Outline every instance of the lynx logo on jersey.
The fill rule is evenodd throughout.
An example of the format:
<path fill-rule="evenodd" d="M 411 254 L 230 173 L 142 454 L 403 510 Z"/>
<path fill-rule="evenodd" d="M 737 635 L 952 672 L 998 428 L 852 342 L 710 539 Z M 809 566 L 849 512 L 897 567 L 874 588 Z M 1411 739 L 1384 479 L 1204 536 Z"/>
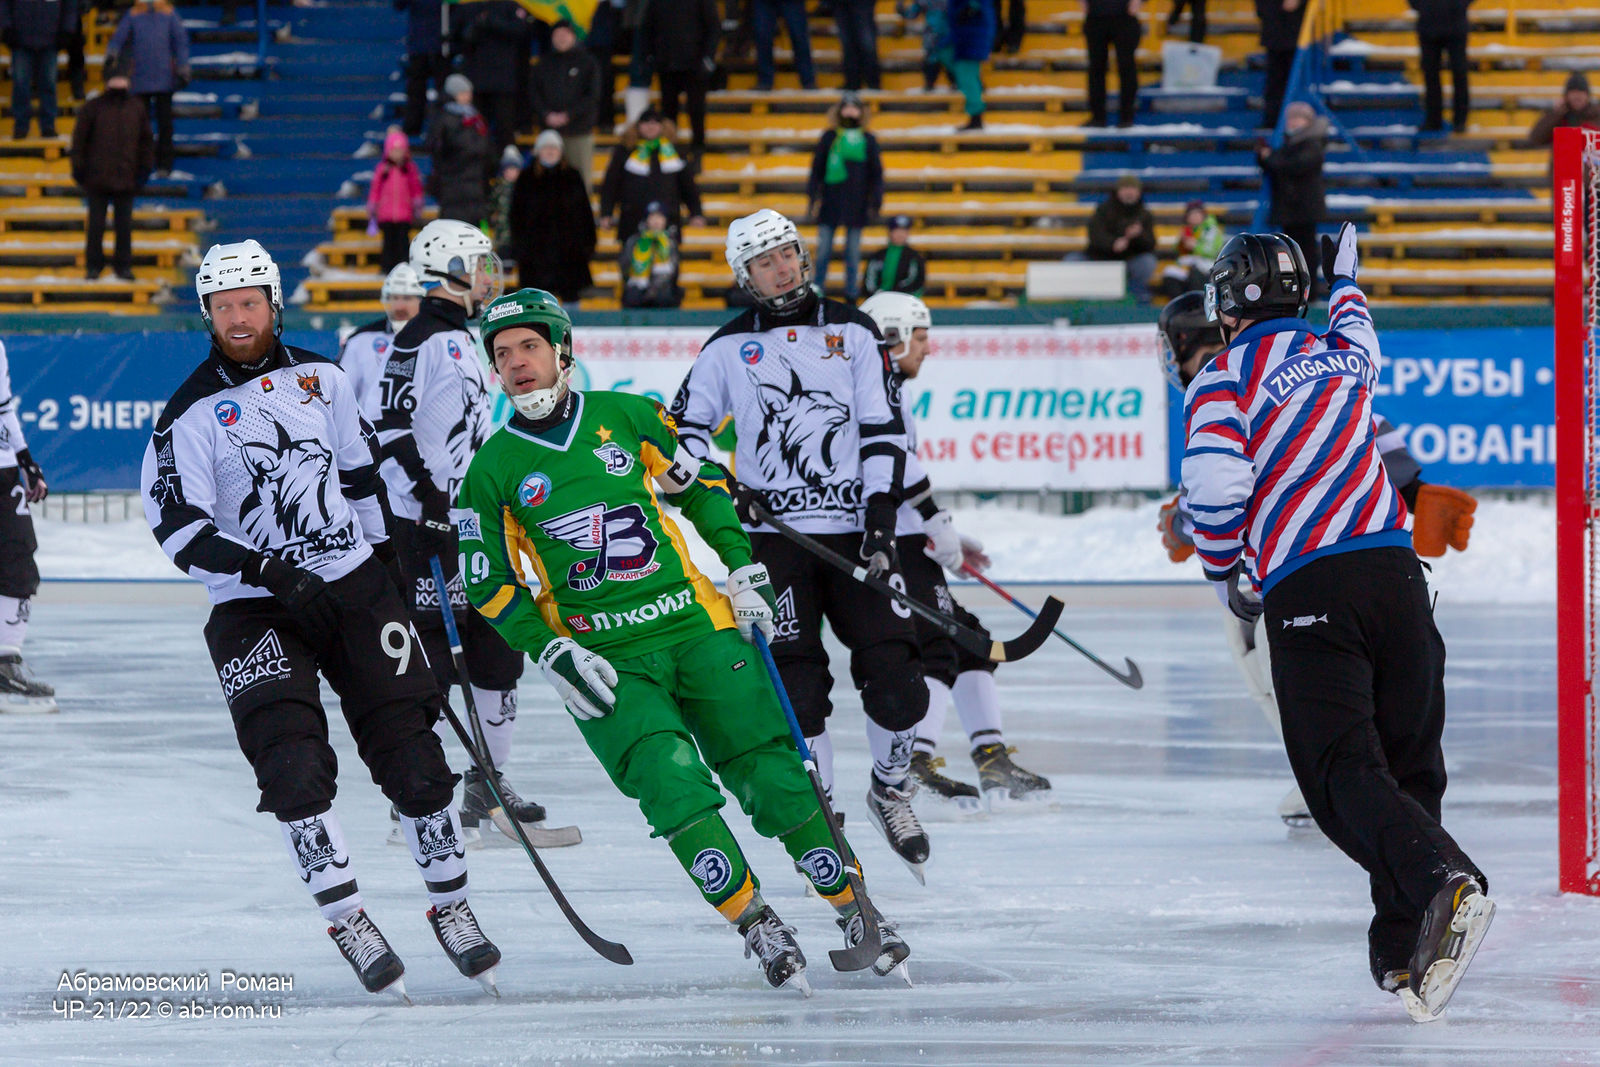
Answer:
<path fill-rule="evenodd" d="M 773 643 L 795 639 L 799 636 L 799 625 L 795 608 L 793 587 L 786 587 L 776 596 L 774 622 Z"/>
<path fill-rule="evenodd" d="M 609 442 L 594 450 L 594 454 L 605 462 L 607 473 L 618 476 L 625 476 L 632 468 L 635 458 L 617 444 Z"/>
<path fill-rule="evenodd" d="M 795 371 L 791 367 L 788 387 L 757 383 L 757 395 L 764 412 L 763 425 L 755 443 L 756 458 L 764 478 L 771 482 L 797 477 L 810 485 L 818 485 L 836 470 L 839 458 L 834 451 L 835 441 L 850 423 L 850 411 L 827 390 L 806 389 Z"/>
<path fill-rule="evenodd" d="M 279 638 L 274 629 L 268 629 L 251 651 L 243 656 L 232 658 L 219 668 L 219 677 L 227 700 L 260 683 L 272 680 L 289 678 L 293 671 L 284 652 Z"/>
<path fill-rule="evenodd" d="M 843 873 L 843 865 L 837 852 L 830 848 L 818 847 L 808 851 L 797 861 L 797 865 L 805 872 L 815 886 L 828 889 L 838 883 Z"/>
<path fill-rule="evenodd" d="M 292 439 L 284 426 L 268 418 L 276 432 L 275 443 L 245 441 L 230 431 L 227 438 L 239 449 L 253 486 L 240 505 L 238 520 L 244 531 L 257 545 L 270 546 L 288 561 L 297 563 L 325 552 L 354 547 L 354 532 L 348 525 L 342 529 L 330 529 L 332 513 L 327 500 L 328 478 L 332 464 L 332 453 L 316 438 Z"/>
<path fill-rule="evenodd" d="M 462 417 L 449 431 L 447 444 L 454 470 L 464 472 L 474 454 L 481 448 L 491 429 L 489 414 L 491 406 L 485 383 L 461 367 L 457 367 L 462 395 Z"/>
<path fill-rule="evenodd" d="M 286 822 L 303 881 L 309 883 L 312 875 L 331 865 L 338 870 L 349 866 L 348 856 L 341 862 L 337 860 L 338 850 L 331 840 L 331 836 L 320 815 L 305 819 Z"/>
<path fill-rule="evenodd" d="M 324 395 L 318 373 L 314 372 L 303 374 L 296 372 L 296 383 L 306 394 L 300 403 L 304 405 L 309 404 L 313 400 L 318 400 L 325 406 L 329 406 L 329 402 Z"/>
<path fill-rule="evenodd" d="M 722 850 L 709 848 L 699 851 L 689 869 L 689 874 L 700 881 L 703 892 L 707 895 L 715 895 L 727 887 L 733 872 L 733 867 L 727 855 Z"/>
<path fill-rule="evenodd" d="M 547 535 L 581 551 L 597 551 L 598 555 L 571 564 L 566 580 L 570 587 L 581 592 L 592 590 L 605 581 L 636 581 L 660 568 L 653 558 L 659 543 L 647 526 L 644 512 L 638 504 L 630 504 L 610 510 L 601 502 L 538 524 Z"/>
<path fill-rule="evenodd" d="M 450 858 L 464 858 L 464 851 L 450 817 L 450 813 L 448 809 L 412 819 L 418 840 L 418 850 L 423 858 L 418 864 L 424 868 L 428 867 L 436 860 L 444 860 Z"/>

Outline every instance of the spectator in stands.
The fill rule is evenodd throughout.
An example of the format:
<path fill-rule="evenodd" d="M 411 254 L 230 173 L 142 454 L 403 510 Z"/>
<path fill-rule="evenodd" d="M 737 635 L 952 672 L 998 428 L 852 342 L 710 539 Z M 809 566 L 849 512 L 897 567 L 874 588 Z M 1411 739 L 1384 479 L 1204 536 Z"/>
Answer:
<path fill-rule="evenodd" d="M 1266 53 L 1266 71 L 1263 98 L 1263 127 L 1276 129 L 1297 47 L 1304 14 L 1304 0 L 1255 0 L 1256 11 L 1260 20 L 1260 41 Z"/>
<path fill-rule="evenodd" d="M 411 231 L 419 223 L 423 204 L 423 185 L 419 169 L 412 157 L 409 141 L 400 127 L 391 127 L 386 134 L 382 158 L 375 167 L 367 203 L 369 236 L 382 235 L 380 266 L 385 273 L 408 259 Z"/>
<path fill-rule="evenodd" d="M 419 136 L 422 132 L 427 111 L 429 85 L 442 93 L 442 83 L 449 72 L 449 64 L 442 47 L 441 0 L 393 0 L 394 7 L 407 13 L 407 52 L 405 58 L 405 81 L 406 103 L 402 128 L 409 137 Z"/>
<path fill-rule="evenodd" d="M 523 169 L 513 188 L 509 213 L 510 249 L 518 267 L 520 287 L 544 289 L 555 294 L 564 304 L 575 305 L 584 291 L 593 284 L 589 264 L 596 245 L 596 225 L 589 198 L 575 169 L 565 159 L 561 134 L 547 129 L 537 138 L 532 162 Z"/>
<path fill-rule="evenodd" d="M 71 30 L 77 19 L 77 0 L 0 0 L 0 39 L 11 52 L 13 138 L 26 138 L 31 131 L 33 108 L 37 102 L 41 137 L 56 138 L 57 92 L 57 50 L 63 36 Z"/>
<path fill-rule="evenodd" d="M 924 258 L 908 244 L 912 221 L 907 215 L 897 215 L 890 219 L 888 225 L 889 244 L 868 258 L 862 275 L 861 292 L 863 297 L 870 297 L 881 291 L 896 291 L 921 296 L 926 279 Z"/>
<path fill-rule="evenodd" d="M 1020 53 L 1026 32 L 1026 0 L 1007 0 L 1007 14 L 1001 36 L 1004 52 L 1013 55 Z"/>
<path fill-rule="evenodd" d="M 83 28 L 83 16 L 90 7 L 90 3 L 79 3 L 76 16 L 59 41 L 60 49 L 67 57 L 67 78 L 72 96 L 75 101 L 82 102 L 86 95 L 86 74 L 87 64 L 85 52 L 87 41 Z"/>
<path fill-rule="evenodd" d="M 462 60 L 461 71 L 472 83 L 474 104 L 487 123 L 493 140 L 493 151 L 496 158 L 515 138 L 519 95 L 525 89 L 533 31 L 525 10 L 514 0 L 485 0 L 481 2 L 454 5 L 452 9 L 452 36 Z"/>
<path fill-rule="evenodd" d="M 1452 103 L 1452 128 L 1455 133 L 1465 132 L 1470 109 L 1468 79 L 1467 42 L 1469 27 L 1467 13 L 1472 0 L 1407 0 L 1417 14 L 1416 29 L 1425 88 L 1424 131 L 1439 131 L 1443 129 L 1443 108 L 1441 78 L 1441 61 L 1444 53 L 1449 52 L 1453 86 Z"/>
<path fill-rule="evenodd" d="M 508 269 L 515 264 L 515 254 L 511 251 L 510 230 L 511 203 L 515 185 L 524 167 L 524 160 L 521 152 L 515 144 L 505 146 L 501 154 L 498 174 L 490 182 L 489 199 L 488 231 L 495 249 Z"/>
<path fill-rule="evenodd" d="M 698 159 L 705 147 L 706 97 L 709 81 L 716 68 L 715 54 L 720 32 L 720 17 L 714 0 L 651 0 L 645 10 L 639 31 L 644 39 L 644 52 L 659 81 L 661 108 L 664 117 L 676 123 L 681 112 L 681 106 L 686 103 L 692 132 L 691 151 Z"/>
<path fill-rule="evenodd" d="M 108 55 L 116 57 L 120 65 L 131 63 L 130 79 L 131 91 L 143 98 L 156 124 L 156 177 L 163 180 L 169 177 L 175 160 L 172 99 L 174 92 L 188 84 L 190 77 L 188 37 L 180 19 L 166 0 L 140 0 L 120 23 L 108 47 Z"/>
<path fill-rule="evenodd" d="M 1193 43 L 1204 43 L 1207 28 L 1206 13 L 1206 0 L 1174 0 L 1172 10 L 1166 21 L 1169 34 L 1174 29 L 1186 6 L 1189 10 L 1190 16 L 1188 32 L 1188 40 Z"/>
<path fill-rule="evenodd" d="M 962 93 L 968 122 L 960 131 L 982 130 L 985 107 L 981 77 L 982 64 L 987 61 L 993 49 L 997 30 L 996 0 L 945 0 L 948 10 L 950 49 L 945 64 L 956 87 Z"/>
<path fill-rule="evenodd" d="M 1138 15 L 1142 0 L 1085 0 L 1084 33 L 1088 48 L 1088 95 L 1090 115 L 1088 126 L 1105 127 L 1108 121 L 1107 86 L 1110 49 L 1116 50 L 1119 84 L 1119 127 L 1133 126 L 1137 107 L 1138 77 L 1136 51 L 1143 31 Z"/>
<path fill-rule="evenodd" d="M 676 150 L 672 138 L 675 126 L 654 109 L 647 109 L 634 125 L 625 130 L 610 158 L 600 191 L 600 225 L 608 227 L 615 224 L 619 235 L 628 235 L 636 231 L 650 203 L 657 202 L 661 204 L 670 222 L 676 225 L 684 208 L 691 214 L 690 225 L 704 225 L 700 195 L 692 169 Z"/>
<path fill-rule="evenodd" d="M 532 110 L 540 127 L 558 132 L 564 145 L 565 157 L 581 178 L 586 194 L 591 190 L 595 125 L 602 107 L 602 88 L 610 92 L 609 51 L 605 58 L 605 68 L 587 49 L 577 47 L 577 35 L 572 22 L 561 20 L 551 30 L 551 49 L 539 58 L 531 73 Z"/>
<path fill-rule="evenodd" d="M 807 187 L 810 215 L 818 223 L 818 241 L 815 268 L 816 286 L 825 293 L 834 237 L 839 227 L 845 229 L 846 245 L 845 289 L 847 299 L 853 302 L 859 294 L 861 230 L 880 212 L 884 193 L 884 177 L 881 156 L 876 138 L 866 130 L 867 117 L 865 104 L 857 93 L 847 90 L 829 112 L 829 123 L 814 151 Z"/>
<path fill-rule="evenodd" d="M 834 0 L 833 13 L 841 43 L 844 86 L 847 90 L 881 89 L 881 68 L 878 53 L 874 0 Z"/>
<path fill-rule="evenodd" d="M 1600 108 L 1591 98 L 1589 81 L 1583 72 L 1574 72 L 1566 79 L 1561 100 L 1541 116 L 1532 127 L 1521 147 L 1550 147 L 1553 143 L 1553 131 L 1559 127 L 1577 127 L 1600 128 Z"/>
<path fill-rule="evenodd" d="M 1287 107 L 1283 142 L 1275 149 L 1263 145 L 1256 149 L 1261 170 L 1271 179 L 1271 225 L 1299 243 L 1314 282 L 1322 284 L 1319 272 L 1320 252 L 1315 230 L 1326 214 L 1324 168 L 1328 122 L 1309 104 L 1298 100 Z"/>
<path fill-rule="evenodd" d="M 427 189 L 439 204 L 439 217 L 464 221 L 474 225 L 482 225 L 488 213 L 487 186 L 495 167 L 497 154 L 487 125 L 475 107 L 473 85 L 466 76 L 455 72 L 446 78 L 444 86 L 447 100 L 436 113 L 429 130 L 426 147 L 432 162 Z"/>
<path fill-rule="evenodd" d="M 1169 297 L 1176 297 L 1185 292 L 1203 289 L 1210 269 L 1226 240 L 1227 236 L 1215 214 L 1209 211 L 1202 200 L 1193 200 L 1186 205 L 1183 228 L 1178 238 L 1176 262 L 1162 269 L 1162 292 Z"/>
<path fill-rule="evenodd" d="M 626 308 L 678 308 L 683 300 L 684 292 L 677 284 L 679 265 L 678 247 L 667 217 L 660 204 L 653 203 L 647 206 L 645 218 L 636 234 L 630 237 L 621 254 L 619 263 L 622 282 L 621 303 Z"/>
<path fill-rule="evenodd" d="M 810 38 L 804 0 L 754 0 L 753 21 L 757 66 L 757 90 L 769 91 L 773 88 L 775 75 L 774 48 L 778 20 L 781 15 L 789 35 L 797 74 L 804 89 L 815 89 L 817 85 L 810 44 Z"/>
<path fill-rule="evenodd" d="M 621 46 L 626 33 L 623 24 L 627 0 L 599 0 L 588 34 L 584 41 L 583 51 L 594 60 L 599 81 L 597 88 L 597 103 L 595 123 L 609 129 L 614 124 L 615 112 L 614 94 L 615 81 L 612 69 L 612 58 Z"/>
<path fill-rule="evenodd" d="M 1097 206 L 1088 224 L 1088 246 L 1085 258 L 1094 261 L 1124 261 L 1128 293 L 1139 303 L 1149 302 L 1151 295 L 1151 278 L 1157 267 L 1156 246 L 1153 217 L 1143 201 L 1142 186 L 1136 174 L 1126 173 L 1118 178 L 1113 195 Z"/>
<path fill-rule="evenodd" d="M 87 206 L 86 279 L 96 280 L 106 267 L 103 241 L 108 204 L 113 212 L 114 239 L 113 270 L 117 279 L 132 280 L 132 198 L 145 181 L 154 165 L 154 143 L 144 101 L 129 93 L 130 81 L 126 72 L 111 64 L 105 68 L 105 91 L 83 105 L 78 112 L 69 151 L 73 178 L 84 191 Z"/>
<path fill-rule="evenodd" d="M 921 64 L 924 93 L 936 90 L 939 74 L 943 71 L 953 86 L 953 77 L 946 65 L 950 58 L 950 42 L 947 0 L 897 0 L 896 12 L 906 23 L 920 18 L 924 21 L 921 33 L 923 54 Z"/>

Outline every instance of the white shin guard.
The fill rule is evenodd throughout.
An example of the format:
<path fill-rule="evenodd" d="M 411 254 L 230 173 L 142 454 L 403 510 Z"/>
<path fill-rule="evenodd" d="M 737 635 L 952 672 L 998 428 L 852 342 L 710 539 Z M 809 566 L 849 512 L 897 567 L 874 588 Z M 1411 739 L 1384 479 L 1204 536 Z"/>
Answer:
<path fill-rule="evenodd" d="M 330 810 L 319 815 L 297 820 L 280 822 L 283 838 L 295 862 L 302 881 L 306 884 L 323 916 L 330 921 L 336 921 L 361 908 L 362 900 L 351 866 L 351 860 L 338 817 Z"/>
<path fill-rule="evenodd" d="M 9 648 L 21 651 L 27 631 L 31 605 L 29 599 L 0 596 L 0 648 Z"/>
<path fill-rule="evenodd" d="M 466 897 L 468 877 L 459 816 L 454 807 L 450 806 L 437 812 L 414 818 L 401 814 L 400 825 L 407 844 L 422 874 L 431 903 L 437 907 L 453 903 Z"/>
<path fill-rule="evenodd" d="M 943 731 L 952 695 L 950 688 L 941 681 L 925 675 L 924 680 L 929 692 L 928 712 L 915 728 L 914 750 L 931 753 L 936 748 Z"/>
<path fill-rule="evenodd" d="M 953 691 L 954 698 L 960 720 L 973 748 L 986 744 L 1004 742 L 997 688 L 993 672 L 984 670 L 969 670 L 958 674 Z"/>
<path fill-rule="evenodd" d="M 806 737 L 806 743 L 810 750 L 825 792 L 832 796 L 834 783 L 833 766 L 833 747 L 831 737 L 825 728 L 824 732 L 814 737 Z"/>
<path fill-rule="evenodd" d="M 490 690 L 472 686 L 472 693 L 490 762 L 498 769 L 502 769 L 509 758 L 512 735 L 517 713 L 517 690 Z"/>
<path fill-rule="evenodd" d="M 895 786 L 903 782 L 908 773 L 915 734 L 914 728 L 901 731 L 891 731 L 867 719 L 866 730 L 870 749 L 873 759 L 873 773 L 883 784 Z"/>

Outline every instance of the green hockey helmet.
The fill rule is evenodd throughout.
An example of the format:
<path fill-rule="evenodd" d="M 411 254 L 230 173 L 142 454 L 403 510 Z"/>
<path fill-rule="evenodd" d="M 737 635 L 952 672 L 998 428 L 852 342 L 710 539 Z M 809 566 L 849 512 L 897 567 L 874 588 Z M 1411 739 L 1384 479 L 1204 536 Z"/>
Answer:
<path fill-rule="evenodd" d="M 527 418 L 538 420 L 553 412 L 567 393 L 573 358 L 572 322 L 569 315 L 555 296 L 545 290 L 525 288 L 498 298 L 485 308 L 480 320 L 483 346 L 492 366 L 494 362 L 494 338 L 506 328 L 521 327 L 532 329 L 546 339 L 558 353 L 558 373 L 556 382 L 552 387 L 518 395 L 507 394 L 518 411 Z"/>

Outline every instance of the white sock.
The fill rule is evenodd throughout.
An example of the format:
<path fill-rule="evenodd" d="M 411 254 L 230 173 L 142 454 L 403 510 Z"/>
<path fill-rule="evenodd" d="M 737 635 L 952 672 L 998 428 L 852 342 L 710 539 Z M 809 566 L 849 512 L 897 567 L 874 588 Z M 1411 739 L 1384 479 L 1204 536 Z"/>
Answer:
<path fill-rule="evenodd" d="M 0 648 L 16 649 L 19 653 L 26 635 L 30 611 L 30 599 L 0 596 Z"/>
<path fill-rule="evenodd" d="M 993 672 L 981 670 L 968 670 L 960 673 L 956 680 L 953 693 L 958 713 L 973 749 L 985 744 L 1004 743 L 997 689 Z"/>
<path fill-rule="evenodd" d="M 467 870 L 458 814 L 453 805 L 437 812 L 414 819 L 401 813 L 400 825 L 414 859 L 422 873 L 430 901 L 436 908 L 464 899 L 467 894 Z"/>
<path fill-rule="evenodd" d="M 915 751 L 931 753 L 935 749 L 943 731 L 952 694 L 950 688 L 941 681 L 925 675 L 925 681 L 930 696 L 927 714 L 916 727 L 914 746 Z"/>
<path fill-rule="evenodd" d="M 807 745 L 810 750 L 825 792 L 832 796 L 834 782 L 833 767 L 833 747 L 831 737 L 825 729 L 823 733 L 816 736 L 806 738 Z"/>
<path fill-rule="evenodd" d="M 866 726 L 869 748 L 874 760 L 873 773 L 882 783 L 892 786 L 899 785 L 907 776 L 915 734 L 915 730 L 889 731 L 868 719 Z"/>
<path fill-rule="evenodd" d="M 490 690 L 472 686 L 472 692 L 490 762 L 499 770 L 503 770 L 510 753 L 512 735 L 517 713 L 517 690 Z"/>
<path fill-rule="evenodd" d="M 280 823 L 284 840 L 295 862 L 302 881 L 306 884 L 323 916 L 330 921 L 337 921 L 362 907 L 362 899 L 351 868 L 351 860 L 337 816 L 331 810 L 308 818 Z"/>

